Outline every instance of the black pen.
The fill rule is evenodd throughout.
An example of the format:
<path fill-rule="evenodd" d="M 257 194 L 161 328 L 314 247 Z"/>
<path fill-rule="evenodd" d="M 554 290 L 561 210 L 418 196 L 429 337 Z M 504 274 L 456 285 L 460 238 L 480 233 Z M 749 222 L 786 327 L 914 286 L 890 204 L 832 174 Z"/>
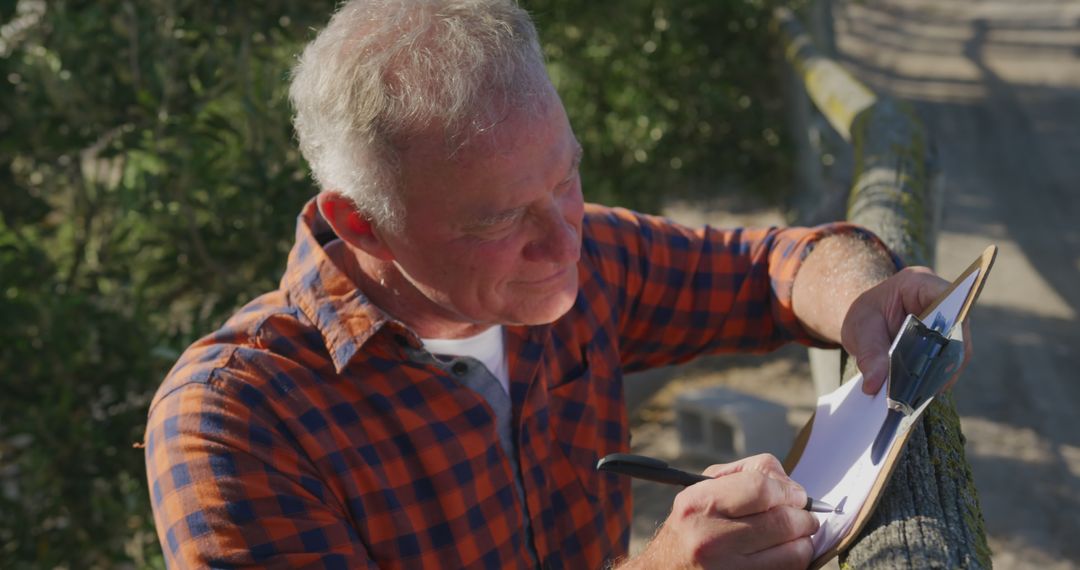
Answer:
<path fill-rule="evenodd" d="M 615 453 L 603 457 L 597 464 L 597 470 L 611 472 L 651 481 L 668 484 L 688 486 L 711 478 L 707 476 L 688 472 L 673 468 L 663 461 L 654 458 L 632 454 Z M 808 497 L 804 510 L 822 513 L 831 513 L 836 511 L 836 507 L 824 502 Z"/>

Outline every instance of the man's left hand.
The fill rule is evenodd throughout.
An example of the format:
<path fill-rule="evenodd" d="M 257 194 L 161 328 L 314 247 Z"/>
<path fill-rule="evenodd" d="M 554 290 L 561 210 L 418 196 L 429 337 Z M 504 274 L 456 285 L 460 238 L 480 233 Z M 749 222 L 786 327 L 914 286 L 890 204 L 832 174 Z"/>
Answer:
<path fill-rule="evenodd" d="M 864 378 L 863 391 L 868 394 L 876 394 L 884 383 L 889 369 L 889 351 L 894 337 L 908 314 L 920 315 L 949 288 L 950 283 L 939 277 L 926 267 L 910 267 L 902 270 L 861 294 L 852 304 L 844 319 L 841 330 L 841 342 L 844 347 L 855 359 Z M 964 364 L 969 360 L 971 353 L 971 340 L 966 319 L 963 325 L 965 344 Z M 959 374 L 959 369 L 947 384 L 946 389 L 954 383 Z"/>

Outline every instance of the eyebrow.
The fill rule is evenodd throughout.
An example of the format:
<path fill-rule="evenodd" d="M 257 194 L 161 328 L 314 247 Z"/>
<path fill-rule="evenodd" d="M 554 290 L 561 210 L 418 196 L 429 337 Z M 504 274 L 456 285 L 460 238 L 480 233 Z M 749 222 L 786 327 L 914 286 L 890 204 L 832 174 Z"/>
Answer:
<path fill-rule="evenodd" d="M 475 230 L 497 225 L 503 222 L 513 219 L 527 208 L 527 206 L 521 206 L 507 210 L 482 218 L 474 220 L 465 225 L 465 230 Z"/>
<path fill-rule="evenodd" d="M 575 137 L 574 142 L 575 146 L 574 155 L 570 168 L 567 174 L 567 179 L 573 176 L 580 166 L 583 158 L 583 148 L 580 142 Z"/>

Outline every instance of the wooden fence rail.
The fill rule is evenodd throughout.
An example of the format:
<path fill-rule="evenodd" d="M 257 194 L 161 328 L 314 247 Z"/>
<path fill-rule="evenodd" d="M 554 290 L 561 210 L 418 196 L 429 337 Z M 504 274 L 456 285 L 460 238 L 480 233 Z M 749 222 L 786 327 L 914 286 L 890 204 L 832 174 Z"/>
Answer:
<path fill-rule="evenodd" d="M 919 119 L 910 107 L 873 92 L 816 49 L 812 40 L 791 10 L 780 8 L 775 11 L 775 21 L 788 61 L 794 73 L 795 97 L 808 98 L 836 132 L 851 145 L 854 155 L 853 184 L 848 198 L 847 219 L 871 229 L 910 265 L 932 265 L 942 192 L 934 174 L 931 144 Z M 840 556 L 842 565 L 863 568 L 984 568 L 992 565 L 971 470 L 964 453 L 964 440 L 952 395 L 944 395 L 936 399 L 917 426 L 874 514 L 852 547 Z M 816 385 L 820 390 L 854 374 L 853 361 L 843 368 L 820 365 L 834 360 L 820 354 L 813 356 Z"/>

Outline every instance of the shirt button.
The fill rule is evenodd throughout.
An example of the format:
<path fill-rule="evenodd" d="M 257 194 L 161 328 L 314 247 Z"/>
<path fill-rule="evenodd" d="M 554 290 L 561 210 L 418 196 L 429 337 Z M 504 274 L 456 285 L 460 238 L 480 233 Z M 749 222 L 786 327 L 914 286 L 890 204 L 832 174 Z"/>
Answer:
<path fill-rule="evenodd" d="M 468 370 L 468 365 L 463 362 L 458 361 L 453 364 L 451 368 L 452 372 L 457 375 L 461 375 L 465 374 Z"/>

